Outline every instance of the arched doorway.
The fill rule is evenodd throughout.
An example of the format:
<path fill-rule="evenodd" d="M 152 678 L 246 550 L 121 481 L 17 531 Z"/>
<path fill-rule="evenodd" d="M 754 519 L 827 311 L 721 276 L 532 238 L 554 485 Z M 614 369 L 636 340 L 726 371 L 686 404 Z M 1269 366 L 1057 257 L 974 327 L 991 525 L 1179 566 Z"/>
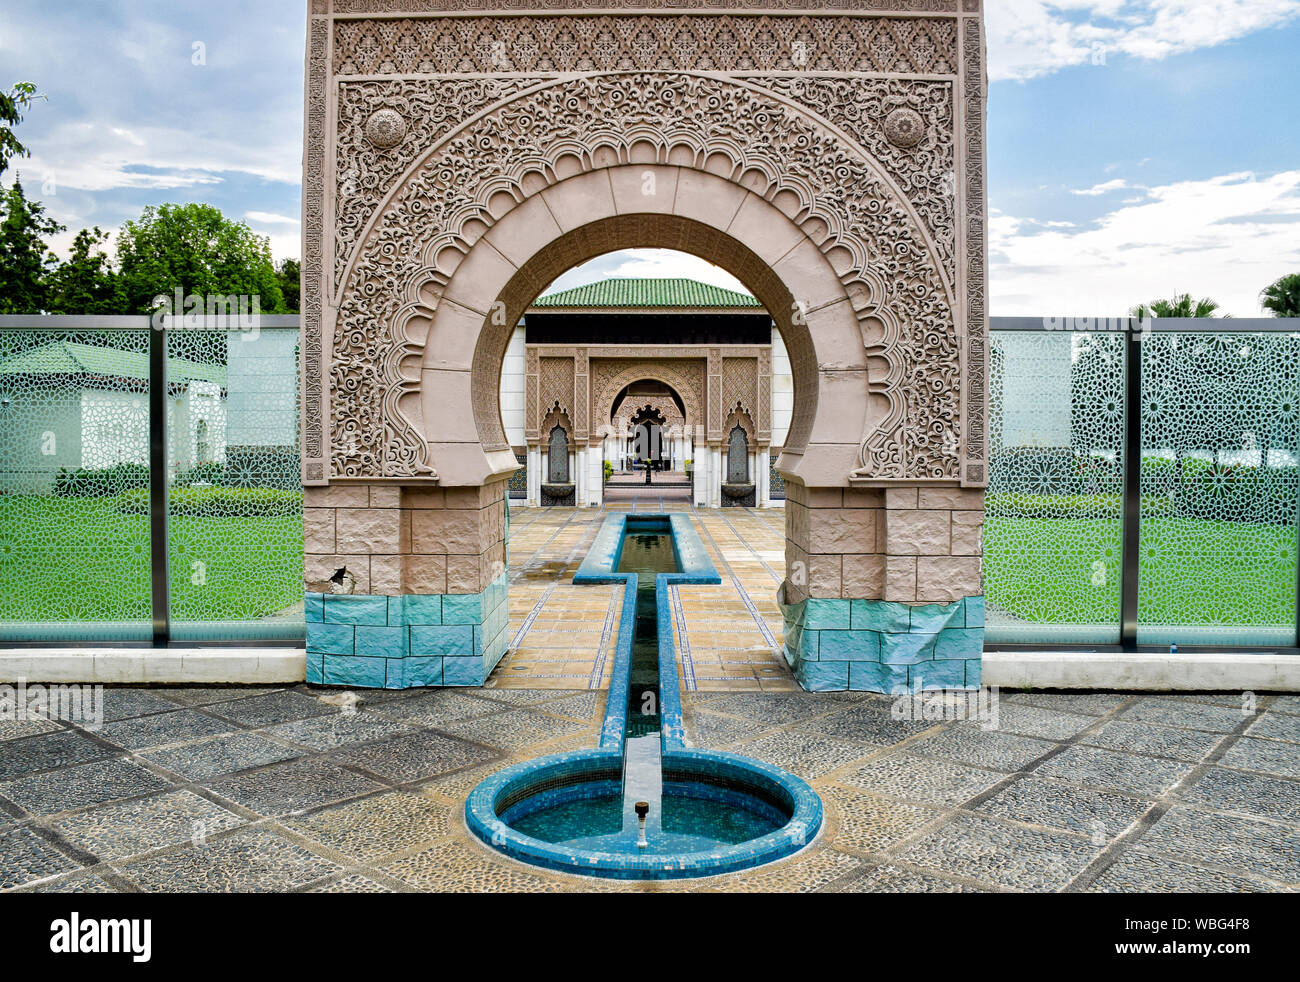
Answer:
<path fill-rule="evenodd" d="M 667 448 L 664 436 L 665 422 L 661 414 L 653 409 L 642 409 L 632 418 L 627 457 L 628 464 L 639 466 L 644 465 L 653 471 L 665 469 L 671 462 L 671 454 Z"/>
<path fill-rule="evenodd" d="M 750 481 L 749 446 L 745 432 L 740 425 L 736 425 L 732 430 L 729 437 L 728 454 L 728 482 L 737 485 L 745 484 Z"/>
<path fill-rule="evenodd" d="M 572 480 L 573 456 L 569 433 L 562 423 L 556 423 L 549 431 L 546 454 L 546 477 L 541 486 L 541 504 L 545 506 L 556 506 L 573 507 L 576 503 L 576 486 Z"/>
<path fill-rule="evenodd" d="M 820 4 L 774 16 L 750 13 L 740 1 L 705 12 L 613 13 L 554 10 L 536 19 L 481 16 L 474 0 L 438 14 L 459 31 L 438 36 L 457 51 L 412 60 L 393 40 L 399 4 L 384 0 L 384 19 L 367 20 L 368 0 L 355 0 L 346 17 L 314 13 L 310 24 L 304 268 L 304 474 L 310 511 L 331 512 L 337 529 L 357 487 L 372 489 L 370 501 L 396 501 L 398 538 L 348 537 L 385 573 L 372 592 L 428 595 L 440 560 L 445 596 L 479 596 L 483 652 L 444 657 L 444 681 L 483 679 L 504 647 L 505 482 L 518 466 L 500 419 L 499 379 L 509 337 L 522 312 L 565 268 L 616 248 L 670 247 L 706 257 L 738 277 L 773 316 L 789 351 L 795 392 L 792 422 L 777 468 L 786 481 L 786 648 L 806 688 L 888 688 L 915 680 L 954 685 L 978 678 L 979 537 L 951 531 L 978 526 L 985 480 L 983 38 L 978 0 L 933 0 L 924 11 L 825 11 Z M 592 377 L 574 372 L 567 406 L 577 443 L 592 439 Z M 571 39 L 522 66 L 481 53 L 538 49 L 514 43 L 543 28 Z M 702 425 L 721 452 L 731 400 L 721 371 L 718 399 L 701 408 Z M 747 40 L 735 48 L 657 40 L 695 36 L 704 23 L 738 38 L 775 37 L 774 46 Z M 893 637 L 890 602 L 943 614 L 912 614 L 926 643 Z M 308 551 L 309 578 L 339 557 L 335 550 Z M 851 631 L 850 604 L 881 628 Z M 412 552 L 401 554 L 401 523 L 410 522 Z M 627 30 L 590 30 L 595 15 Z M 364 177 L 343 194 L 341 177 L 355 170 Z"/>
<path fill-rule="evenodd" d="M 639 379 L 625 388 L 615 398 L 607 416 L 622 443 L 621 466 L 624 471 L 646 462 L 652 463 L 652 470 L 669 470 L 683 461 L 683 443 L 687 422 L 683 399 L 671 385 L 657 379 Z"/>
<path fill-rule="evenodd" d="M 553 484 L 567 483 L 570 477 L 568 436 L 562 426 L 556 425 L 550 433 L 548 459 L 548 481 Z"/>

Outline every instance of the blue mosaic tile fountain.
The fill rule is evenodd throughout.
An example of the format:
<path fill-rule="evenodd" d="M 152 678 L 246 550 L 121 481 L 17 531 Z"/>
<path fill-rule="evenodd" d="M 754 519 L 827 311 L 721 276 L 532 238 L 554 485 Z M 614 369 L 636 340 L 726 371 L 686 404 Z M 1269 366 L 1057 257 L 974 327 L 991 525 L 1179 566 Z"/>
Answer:
<path fill-rule="evenodd" d="M 796 853 L 816 836 L 822 824 L 822 803 L 806 782 L 776 767 L 735 754 L 686 748 L 668 593 L 670 585 L 721 582 L 688 515 L 614 515 L 605 522 L 574 579 L 575 583 L 625 583 L 619 640 L 599 748 L 544 757 L 503 770 L 480 784 L 466 800 L 466 824 L 480 839 L 512 858 L 555 870 L 619 879 L 664 879 L 715 875 L 754 867 Z"/>

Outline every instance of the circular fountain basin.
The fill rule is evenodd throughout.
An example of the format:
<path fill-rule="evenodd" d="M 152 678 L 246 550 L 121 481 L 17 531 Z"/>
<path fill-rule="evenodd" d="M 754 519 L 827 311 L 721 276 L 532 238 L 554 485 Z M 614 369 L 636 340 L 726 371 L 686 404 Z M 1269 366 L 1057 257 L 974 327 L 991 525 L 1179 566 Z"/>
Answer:
<path fill-rule="evenodd" d="M 663 798 L 653 806 L 647 833 L 648 848 L 638 848 L 634 817 L 629 823 L 622 788 L 622 754 L 611 750 L 590 750 L 550 756 L 511 767 L 487 779 L 472 792 L 466 803 L 466 821 L 472 833 L 499 851 L 523 862 L 565 872 L 618 879 L 667 879 L 716 875 L 755 867 L 796 853 L 816 836 L 822 823 L 822 802 L 805 782 L 787 772 L 755 760 L 721 752 L 684 749 L 665 752 L 662 762 Z"/>

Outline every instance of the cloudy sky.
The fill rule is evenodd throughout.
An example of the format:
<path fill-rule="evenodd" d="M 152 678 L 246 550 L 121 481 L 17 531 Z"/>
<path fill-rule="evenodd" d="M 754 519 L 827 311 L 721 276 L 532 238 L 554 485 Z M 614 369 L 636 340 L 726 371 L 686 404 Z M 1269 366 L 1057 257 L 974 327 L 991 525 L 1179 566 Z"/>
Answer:
<path fill-rule="evenodd" d="M 1215 297 L 1234 316 L 1258 315 L 1258 291 L 1281 275 L 1300 270 L 1300 0 L 988 0 L 991 84 L 989 122 L 993 315 L 1115 315 L 1144 300 L 1184 291 Z M 6 0 L 0 31 L 1 82 L 33 80 L 49 98 L 31 109 L 19 132 L 34 154 L 10 168 L 70 231 L 88 224 L 113 229 L 152 202 L 206 200 L 270 238 L 276 257 L 298 256 L 305 0 Z M 606 256 L 566 275 L 561 287 L 608 275 L 686 275 L 735 286 L 722 270 L 672 254 L 647 252 Z"/>

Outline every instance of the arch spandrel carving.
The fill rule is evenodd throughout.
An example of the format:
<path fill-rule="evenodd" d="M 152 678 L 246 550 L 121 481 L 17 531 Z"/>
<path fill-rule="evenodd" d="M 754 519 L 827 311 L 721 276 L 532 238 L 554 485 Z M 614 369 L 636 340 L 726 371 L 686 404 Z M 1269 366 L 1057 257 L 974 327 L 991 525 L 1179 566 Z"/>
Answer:
<path fill-rule="evenodd" d="M 464 79 L 429 59 L 430 22 L 384 20 L 383 69 L 408 78 L 367 79 L 346 74 L 361 68 L 347 47 L 382 23 L 353 16 L 329 20 L 333 56 L 312 21 L 308 90 L 324 67 L 339 75 L 337 120 L 350 120 L 332 176 L 365 171 L 368 188 L 325 253 L 320 278 L 343 282 L 336 323 L 319 356 L 329 372 L 332 429 L 330 474 L 351 476 L 432 474 L 436 466 L 422 413 L 422 379 L 415 377 L 446 294 L 480 258 L 473 246 L 509 213 L 570 176 L 611 166 L 649 164 L 720 176 L 768 201 L 786 215 L 836 272 L 858 324 L 862 365 L 876 357 L 884 369 L 870 373 L 873 410 L 848 468 L 853 479 L 982 483 L 984 378 L 983 51 L 978 2 L 951 0 L 863 4 L 854 0 L 851 30 L 824 30 L 841 59 L 871 31 L 876 71 L 900 78 L 854 78 L 822 48 L 789 76 L 744 76 L 771 55 L 768 35 L 780 46 L 837 17 L 805 8 L 827 4 L 762 4 L 805 11 L 798 17 L 755 13 L 746 42 L 708 70 L 732 73 L 730 78 L 692 76 L 697 50 L 661 41 L 650 72 L 607 75 L 587 49 L 555 47 L 555 57 L 588 58 L 566 69 L 590 74 L 549 83 L 526 77 Z M 363 110 L 382 111 L 398 86 L 402 98 L 430 99 L 428 92 L 451 81 L 466 82 L 463 115 L 478 114 L 467 127 L 412 136 L 410 127 L 366 127 Z M 679 17 L 722 31 L 750 5 L 719 0 L 722 10 L 688 15 L 599 14 L 627 26 L 633 18 L 663 27 Z M 841 367 L 796 344 L 790 349 L 792 366 L 805 381 Z M 492 18 L 491 31 L 512 30 L 507 43 L 525 45 L 526 18 Z M 558 71 L 555 59 L 490 67 L 487 72 Z M 322 473 L 310 425 L 305 423 L 305 476 Z M 621 93 L 637 95 L 649 112 L 609 111 Z M 531 18 L 552 33 L 574 25 L 558 12 Z M 521 121 L 546 118 L 557 125 L 524 141 Z M 392 147 L 361 146 L 370 131 L 401 136 Z M 385 13 L 434 11 L 438 5 L 392 3 Z M 452 18 L 464 37 L 485 37 L 468 18 Z M 321 188 L 309 177 L 305 185 L 305 216 Z M 523 262 L 511 283 L 521 293 L 546 283 L 525 284 Z M 304 390 L 323 385 L 324 376 L 307 366 Z M 309 90 L 308 174 L 312 173 L 312 96 Z M 339 441 L 339 407 L 347 411 L 349 440 Z M 892 10 L 935 13 L 931 18 L 889 18 Z M 358 331 L 372 353 L 366 365 L 357 356 Z M 479 425 L 481 444 L 491 454 L 497 441 Z M 345 13 L 363 15 L 374 6 L 356 0 Z M 773 142 L 769 121 L 787 129 L 787 138 Z M 348 153 L 366 158 L 367 166 L 349 171 Z M 330 312 L 321 311 L 314 328 L 324 332 Z M 311 309 L 313 284 L 305 284 L 305 311 Z M 354 230 L 366 210 L 372 214 L 361 233 Z M 609 249 L 632 244 L 615 235 Z M 476 346 L 471 370 L 483 370 Z M 408 169 L 383 188 L 410 156 Z M 457 10 L 492 9 L 472 2 Z M 764 143 L 779 151 L 764 159 Z"/>
<path fill-rule="evenodd" d="M 728 408 L 728 414 L 722 428 L 724 434 L 731 434 L 736 427 L 744 430 L 749 446 L 754 447 L 760 445 L 755 424 L 752 416 L 742 405 L 736 405 Z"/>
<path fill-rule="evenodd" d="M 334 259 L 331 295 L 339 289 L 347 267 L 380 203 L 418 156 L 450 132 L 463 126 L 466 118 L 540 82 L 542 78 L 443 79 L 436 86 L 422 80 L 372 80 L 340 84 L 338 103 L 333 206 Z M 399 143 L 389 147 L 377 146 L 367 131 L 368 124 L 381 112 L 396 112 L 406 121 L 418 121 L 418 125 L 408 125 Z"/>

